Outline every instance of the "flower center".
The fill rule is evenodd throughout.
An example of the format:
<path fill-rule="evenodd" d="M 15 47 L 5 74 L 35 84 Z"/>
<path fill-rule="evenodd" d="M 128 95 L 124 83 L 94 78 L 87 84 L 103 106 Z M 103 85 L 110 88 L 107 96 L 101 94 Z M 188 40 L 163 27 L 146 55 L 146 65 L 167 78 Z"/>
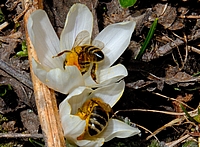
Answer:
<path fill-rule="evenodd" d="M 77 67 L 80 71 L 81 68 L 78 61 L 78 55 L 75 51 L 71 50 L 73 51 L 67 53 L 66 58 L 64 64 L 66 66 L 73 66 L 73 65 L 77 66 Z"/>
<path fill-rule="evenodd" d="M 86 120 L 86 123 L 85 132 L 78 137 L 77 136 L 77 140 L 81 140 L 85 138 L 86 136 L 93 137 L 97 136 L 98 135 L 106 128 L 108 124 L 108 120 L 110 119 L 112 112 L 112 108 L 100 98 L 92 98 L 88 100 L 87 100 L 78 111 L 76 115 L 78 115 L 81 119 Z"/>

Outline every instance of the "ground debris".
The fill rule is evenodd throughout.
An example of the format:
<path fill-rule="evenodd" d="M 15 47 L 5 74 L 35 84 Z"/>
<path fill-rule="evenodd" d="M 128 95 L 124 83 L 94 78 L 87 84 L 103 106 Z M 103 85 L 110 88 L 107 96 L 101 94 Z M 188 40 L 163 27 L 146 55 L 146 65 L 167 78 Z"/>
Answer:
<path fill-rule="evenodd" d="M 165 82 L 170 85 L 180 83 L 177 85 L 182 86 L 187 86 L 191 84 L 193 84 L 198 81 L 200 80 L 199 77 L 194 77 L 184 72 L 182 72 L 178 71 L 178 68 L 176 67 L 168 66 L 170 67 L 166 69 L 166 73 Z"/>
<path fill-rule="evenodd" d="M 20 112 L 21 120 L 24 126 L 27 130 L 27 133 L 36 134 L 38 133 L 40 123 L 39 122 L 38 116 L 31 110 L 29 109 L 25 110 Z"/>
<path fill-rule="evenodd" d="M 170 28 L 175 21 L 175 20 L 177 16 L 176 8 L 171 6 L 167 4 L 160 4 L 160 3 L 156 5 L 155 6 L 152 10 L 153 11 L 152 16 L 149 17 L 150 21 L 154 21 L 155 18 L 158 18 L 158 23 L 164 26 L 165 29 Z"/>
<path fill-rule="evenodd" d="M 17 132 L 18 130 L 19 129 L 15 127 L 16 121 L 7 121 L 9 122 L 5 122 L 1 125 L 3 130 L 7 132 Z"/>
<path fill-rule="evenodd" d="M 185 96 L 179 95 L 178 95 L 176 99 L 178 101 L 173 101 L 172 103 L 175 110 L 175 112 L 182 113 L 180 112 L 184 112 L 183 111 L 180 105 L 180 102 L 182 102 L 186 103 L 192 100 L 193 95 L 191 94 L 187 94 L 187 92 Z"/>
<path fill-rule="evenodd" d="M 147 78 L 148 79 L 147 81 L 141 80 L 139 80 L 135 82 L 127 83 L 126 86 L 131 88 L 138 89 L 142 88 L 147 87 L 153 83 L 155 83 L 157 84 L 156 88 L 162 91 L 164 87 L 164 83 L 169 84 L 167 85 L 172 85 L 176 84 L 179 87 L 186 87 L 190 85 L 194 85 L 196 82 L 200 81 L 200 78 L 198 77 L 194 77 L 184 72 L 180 72 L 177 67 L 169 66 L 166 70 L 166 76 L 164 77 L 159 77 L 154 75 L 150 73 L 149 74 Z M 149 80 L 151 81 L 148 81 Z M 155 88 L 154 89 L 155 91 Z"/>

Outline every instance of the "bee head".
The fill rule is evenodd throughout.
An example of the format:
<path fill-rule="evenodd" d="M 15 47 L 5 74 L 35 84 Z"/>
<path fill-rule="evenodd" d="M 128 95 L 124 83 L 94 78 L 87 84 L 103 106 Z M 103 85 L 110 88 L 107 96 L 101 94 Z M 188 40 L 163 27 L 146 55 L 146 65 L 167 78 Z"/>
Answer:
<path fill-rule="evenodd" d="M 94 53 L 97 63 L 98 62 L 102 61 L 104 59 L 104 55 L 102 51 L 98 51 Z"/>

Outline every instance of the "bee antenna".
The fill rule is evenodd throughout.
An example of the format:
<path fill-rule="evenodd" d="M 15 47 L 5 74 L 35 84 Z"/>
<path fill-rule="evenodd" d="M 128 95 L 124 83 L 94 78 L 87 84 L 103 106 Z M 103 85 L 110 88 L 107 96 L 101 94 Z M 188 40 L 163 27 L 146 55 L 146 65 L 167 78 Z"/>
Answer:
<path fill-rule="evenodd" d="M 71 52 L 70 50 L 65 50 L 52 57 L 53 58 L 58 57 L 64 54 L 64 53 Z"/>

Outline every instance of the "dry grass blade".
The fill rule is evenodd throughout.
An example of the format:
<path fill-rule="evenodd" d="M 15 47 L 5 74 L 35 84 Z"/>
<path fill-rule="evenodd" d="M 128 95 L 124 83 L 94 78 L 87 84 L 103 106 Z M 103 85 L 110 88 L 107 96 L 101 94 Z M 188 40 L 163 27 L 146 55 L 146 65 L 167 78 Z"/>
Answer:
<path fill-rule="evenodd" d="M 65 145 L 64 137 L 61 125 L 57 107 L 55 95 L 53 90 L 52 90 L 47 87 L 37 79 L 33 72 L 32 67 L 31 61 L 33 57 L 37 60 L 36 54 L 32 45 L 29 38 L 27 30 L 26 31 L 26 35 L 28 51 L 31 75 L 32 78 L 34 91 L 35 97 L 39 118 L 41 125 L 45 142 L 45 145 L 49 147 L 64 147 Z M 33 0 L 33 3 L 25 1 L 24 4 L 28 4 L 30 8 L 24 17 L 25 25 L 26 26 L 28 18 L 31 12 L 35 10 L 35 9 L 42 8 L 42 1 L 38 0 Z M 25 9 L 27 7 L 29 7 L 25 5 Z"/>
<path fill-rule="evenodd" d="M 172 142 L 166 143 L 166 146 L 171 147 L 172 147 L 185 140 L 189 137 L 191 136 L 188 134 L 180 138 L 179 139 Z"/>
<path fill-rule="evenodd" d="M 163 126 L 159 128 L 155 131 L 154 130 L 153 134 L 150 135 L 145 139 L 148 140 L 152 137 L 160 132 L 168 127 L 170 127 L 174 125 L 175 124 L 180 123 L 186 118 L 182 117 L 179 117 L 181 118 L 177 118 L 171 121 Z"/>

